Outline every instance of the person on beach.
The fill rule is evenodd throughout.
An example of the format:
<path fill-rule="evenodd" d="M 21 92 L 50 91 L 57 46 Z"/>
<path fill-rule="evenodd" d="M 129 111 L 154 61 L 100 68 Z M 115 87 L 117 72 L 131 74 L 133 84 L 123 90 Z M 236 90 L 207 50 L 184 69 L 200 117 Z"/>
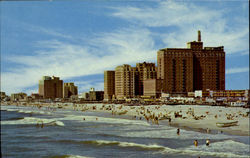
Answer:
<path fill-rule="evenodd" d="M 208 138 L 206 141 L 206 146 L 209 146 L 210 142 L 210 140 Z"/>
<path fill-rule="evenodd" d="M 177 128 L 177 135 L 180 135 L 180 130 L 181 129 Z"/>
<path fill-rule="evenodd" d="M 208 127 L 207 129 L 207 133 L 211 132 L 210 131 Z"/>
<path fill-rule="evenodd" d="M 195 139 L 194 144 L 197 148 L 198 144 L 198 141 L 196 140 Z"/>

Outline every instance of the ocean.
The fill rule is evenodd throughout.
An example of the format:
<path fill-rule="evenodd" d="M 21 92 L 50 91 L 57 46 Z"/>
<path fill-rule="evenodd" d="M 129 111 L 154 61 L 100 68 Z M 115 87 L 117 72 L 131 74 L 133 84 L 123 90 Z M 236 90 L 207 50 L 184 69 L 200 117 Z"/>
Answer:
<path fill-rule="evenodd" d="M 114 116 L 109 113 L 101 112 L 85 112 L 66 109 L 53 109 L 21 106 L 1 106 L 1 157 L 20 158 L 40 158 L 38 157 L 61 158 L 104 157 L 108 158 L 112 157 L 143 158 L 149 157 L 156 158 L 196 158 L 237 157 L 249 157 L 250 151 L 249 136 L 238 136 L 221 133 L 213 132 L 209 134 L 207 133 L 185 129 L 181 129 L 180 135 L 176 134 L 177 128 L 169 126 L 167 122 L 156 125 L 146 121 L 123 115 L 119 116 Z M 205 145 L 206 139 L 210 139 L 210 146 Z M 198 140 L 198 146 L 194 147 L 194 140 Z"/>

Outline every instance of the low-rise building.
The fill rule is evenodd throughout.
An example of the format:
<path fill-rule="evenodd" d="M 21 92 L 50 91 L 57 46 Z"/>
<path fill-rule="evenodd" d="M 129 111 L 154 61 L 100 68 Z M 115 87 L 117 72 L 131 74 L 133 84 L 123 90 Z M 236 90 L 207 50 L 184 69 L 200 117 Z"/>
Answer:
<path fill-rule="evenodd" d="M 78 87 L 73 84 L 75 83 L 64 83 L 63 93 L 63 97 L 65 98 L 69 98 L 73 95 L 78 95 Z"/>
<path fill-rule="evenodd" d="M 27 94 L 22 92 L 20 93 L 15 93 L 11 94 L 11 101 L 17 101 L 24 100 L 27 96 Z"/>
<path fill-rule="evenodd" d="M 6 96 L 5 92 L 0 92 L 0 95 L 1 99 L 6 97 Z"/>
<path fill-rule="evenodd" d="M 43 99 L 43 96 L 37 93 L 32 93 L 31 96 L 33 100 Z"/>
<path fill-rule="evenodd" d="M 94 87 L 93 89 L 92 87 L 89 92 L 89 100 L 92 101 L 102 101 L 104 98 L 104 91 L 95 91 Z"/>

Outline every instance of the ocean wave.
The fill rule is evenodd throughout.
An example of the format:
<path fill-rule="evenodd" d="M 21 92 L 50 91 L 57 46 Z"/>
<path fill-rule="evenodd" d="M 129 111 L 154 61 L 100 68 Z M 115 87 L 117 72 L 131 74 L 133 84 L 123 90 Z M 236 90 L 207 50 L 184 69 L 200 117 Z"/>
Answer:
<path fill-rule="evenodd" d="M 6 111 L 19 111 L 19 109 L 6 109 Z"/>
<path fill-rule="evenodd" d="M 23 110 L 18 110 L 19 113 L 23 113 L 30 114 L 28 113 L 33 114 L 33 113 L 36 114 L 47 114 L 47 115 L 51 114 L 51 112 L 43 111 L 35 111 L 37 110 L 32 111 L 21 109 Z"/>
<path fill-rule="evenodd" d="M 203 144 L 198 146 L 198 147 L 191 146 L 183 149 L 184 150 L 194 150 L 198 151 L 215 152 L 219 152 L 228 153 L 228 151 L 234 151 L 233 154 L 241 154 L 250 153 L 249 148 L 250 150 L 250 145 L 239 142 L 232 140 L 223 140 L 225 141 L 213 142 L 215 143 L 211 142 L 210 143 L 209 147 L 206 146 L 204 141 Z"/>
<path fill-rule="evenodd" d="M 144 121 L 136 120 L 132 120 L 117 118 L 110 118 L 95 116 L 81 116 L 69 115 L 65 116 L 67 117 L 60 119 L 63 120 L 74 120 L 88 122 L 99 122 L 103 123 L 118 124 L 124 124 L 135 125 L 139 125 L 150 126 L 150 124 Z M 85 120 L 82 119 L 85 118 Z M 98 120 L 95 119 L 97 118 Z"/>
<path fill-rule="evenodd" d="M 84 156 L 76 155 L 58 155 L 50 157 L 51 158 L 95 158 L 93 157 Z"/>
<path fill-rule="evenodd" d="M 170 138 L 186 139 L 191 139 L 189 138 L 198 139 L 226 139 L 234 137 L 235 136 L 231 136 L 222 134 L 218 134 L 214 135 L 215 134 L 209 134 L 192 131 L 181 129 L 180 135 L 178 135 L 176 134 L 177 128 L 166 126 L 167 127 L 162 126 L 161 127 L 153 130 L 137 131 L 132 131 L 128 132 L 120 133 L 117 135 L 124 137 L 128 137 L 147 138 Z"/>
<path fill-rule="evenodd" d="M 158 152 L 156 153 L 167 154 L 177 154 L 181 155 L 200 156 L 207 156 L 226 157 L 231 157 L 235 158 L 236 157 L 249 158 L 248 155 L 245 155 L 232 153 L 228 152 L 232 150 L 230 150 L 226 152 L 216 151 L 208 151 L 189 149 L 174 149 L 163 146 L 156 144 L 141 144 L 130 142 L 111 141 L 103 140 L 90 140 L 86 141 L 80 141 L 76 143 L 91 144 L 99 146 L 113 146 L 128 147 L 139 148 L 145 150 L 150 150 Z"/>
<path fill-rule="evenodd" d="M 1 121 L 2 126 L 3 125 L 18 124 L 39 124 L 43 123 L 45 125 L 51 125 L 64 126 L 64 123 L 60 121 L 52 119 L 37 118 L 33 117 L 25 117 L 22 119 L 17 120 L 5 121 Z"/>
<path fill-rule="evenodd" d="M 13 118 L 8 119 L 10 120 L 21 120 L 25 118 L 23 117 L 15 117 Z"/>
<path fill-rule="evenodd" d="M 115 141 L 99 140 L 89 140 L 85 141 L 80 141 L 76 143 L 89 144 L 91 144 L 99 146 L 112 146 L 129 147 L 133 147 L 133 148 L 135 147 L 143 149 L 152 150 L 163 150 L 167 147 L 160 146 L 156 144 L 148 144 L 150 145 L 143 144 L 139 144 L 131 142 L 125 142 Z"/>
<path fill-rule="evenodd" d="M 30 114 L 28 113 L 34 114 L 32 113 L 39 114 L 45 114 L 49 115 L 52 113 L 48 111 L 38 110 L 33 109 L 25 107 L 1 107 L 1 110 L 10 111 L 17 111 L 15 112 Z"/>
<path fill-rule="evenodd" d="M 211 156 L 222 157 L 237 158 L 235 157 L 240 158 L 249 158 L 249 156 L 247 155 L 241 155 L 228 152 L 230 151 L 224 152 L 219 152 L 203 151 L 189 150 L 185 149 L 187 150 L 170 149 L 172 150 L 167 149 L 165 150 L 160 152 L 160 153 L 165 154 L 178 154 L 182 155 L 199 156 Z"/>

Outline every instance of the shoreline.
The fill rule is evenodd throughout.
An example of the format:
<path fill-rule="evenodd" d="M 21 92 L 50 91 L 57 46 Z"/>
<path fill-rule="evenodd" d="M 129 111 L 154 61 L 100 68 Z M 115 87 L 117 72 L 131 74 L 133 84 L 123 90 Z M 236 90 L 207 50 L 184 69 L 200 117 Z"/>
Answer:
<path fill-rule="evenodd" d="M 169 105 L 158 105 L 136 106 L 127 106 L 120 104 L 84 104 L 62 103 L 58 103 L 54 104 L 48 103 L 37 104 L 27 103 L 23 105 L 18 103 L 12 106 L 37 106 L 38 108 L 43 107 L 48 107 L 69 109 L 81 111 L 103 112 L 108 113 L 112 116 L 118 117 L 124 115 L 129 117 L 146 121 L 152 121 L 152 124 L 156 124 L 167 125 L 177 128 L 207 133 L 207 128 L 211 131 L 208 133 L 215 134 L 221 132 L 221 131 L 225 134 L 231 135 L 246 136 L 250 136 L 249 121 L 249 109 L 238 107 L 239 108 L 231 107 L 213 107 L 202 105 L 177 105 L 173 106 Z M 238 121 L 238 126 L 225 127 L 221 128 L 216 126 L 216 122 L 230 122 L 232 121 Z M 159 119 L 163 117 L 167 116 L 171 118 L 171 123 L 167 119 L 161 120 Z M 179 117 L 175 118 L 175 113 L 179 113 Z M 1 102 L 1 106 L 9 106 L 6 104 L 2 104 Z M 193 111 L 193 115 L 189 114 Z"/>

